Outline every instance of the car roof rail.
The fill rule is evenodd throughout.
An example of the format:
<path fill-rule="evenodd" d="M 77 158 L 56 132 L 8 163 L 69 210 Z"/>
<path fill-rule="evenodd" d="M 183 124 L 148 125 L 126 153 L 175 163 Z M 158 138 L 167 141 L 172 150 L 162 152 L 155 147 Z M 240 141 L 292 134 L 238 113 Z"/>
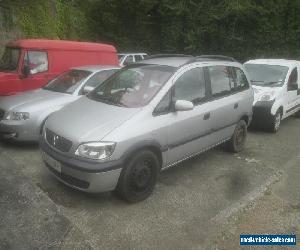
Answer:
<path fill-rule="evenodd" d="M 223 61 L 238 62 L 237 60 L 232 57 L 220 55 L 202 55 L 200 56 L 196 56 L 189 61 L 188 63 L 196 62 L 201 61 L 205 61 L 218 60 Z"/>
<path fill-rule="evenodd" d="M 192 55 L 180 54 L 155 54 L 157 55 L 152 55 L 145 58 L 148 59 L 152 59 L 159 58 L 174 57 L 193 57 Z"/>

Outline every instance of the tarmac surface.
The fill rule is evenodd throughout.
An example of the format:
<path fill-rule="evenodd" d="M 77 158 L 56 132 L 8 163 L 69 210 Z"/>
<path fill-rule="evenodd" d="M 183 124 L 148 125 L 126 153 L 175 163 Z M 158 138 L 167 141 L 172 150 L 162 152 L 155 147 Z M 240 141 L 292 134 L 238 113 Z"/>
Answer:
<path fill-rule="evenodd" d="M 98 194 L 88 194 L 74 190 L 62 184 L 52 177 L 42 162 L 37 145 L 0 142 L 0 249 L 182 249 L 239 249 L 239 234 L 244 233 L 284 233 L 282 234 L 295 233 L 300 236 L 300 120 L 293 117 L 282 122 L 281 128 L 277 134 L 260 131 L 249 131 L 245 150 L 238 154 L 232 154 L 219 147 L 178 165 L 162 173 L 152 196 L 145 201 L 135 204 L 127 204 L 110 193 Z"/>

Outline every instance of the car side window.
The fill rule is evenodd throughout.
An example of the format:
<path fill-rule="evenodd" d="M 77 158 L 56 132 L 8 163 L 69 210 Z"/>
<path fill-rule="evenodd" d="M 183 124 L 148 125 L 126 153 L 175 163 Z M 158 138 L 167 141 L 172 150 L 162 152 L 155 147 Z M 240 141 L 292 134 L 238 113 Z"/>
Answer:
<path fill-rule="evenodd" d="M 171 103 L 171 91 L 168 91 L 166 95 L 164 96 L 160 102 L 156 107 L 153 113 L 155 116 L 160 115 L 162 115 L 168 113 L 170 111 Z"/>
<path fill-rule="evenodd" d="M 229 67 L 225 66 L 211 66 L 207 68 L 209 73 L 211 84 L 212 97 L 219 97 L 224 96 L 230 93 L 234 88 L 234 81 L 230 71 Z"/>
<path fill-rule="evenodd" d="M 297 68 L 294 68 L 291 73 L 289 78 L 288 85 L 292 85 L 297 83 L 298 81 L 298 73 Z"/>
<path fill-rule="evenodd" d="M 137 62 L 143 60 L 143 57 L 140 55 L 135 55 L 135 62 Z"/>
<path fill-rule="evenodd" d="M 110 70 L 105 70 L 98 72 L 91 77 L 86 83 L 85 86 L 88 86 L 95 87 L 99 85 L 105 81 L 107 79 L 113 74 L 117 71 L 117 69 L 114 69 Z"/>
<path fill-rule="evenodd" d="M 123 64 L 126 65 L 128 65 L 134 62 L 133 57 L 134 56 L 130 55 L 126 57 Z"/>
<path fill-rule="evenodd" d="M 242 90 L 248 89 L 249 87 L 249 83 L 245 74 L 240 68 L 234 67 L 232 68 L 236 84 L 236 87 L 235 87 L 237 91 Z"/>
<path fill-rule="evenodd" d="M 30 70 L 30 74 L 32 75 L 38 73 L 44 72 L 48 70 L 48 59 L 47 52 L 39 51 L 27 51 L 24 57 L 24 65 L 28 66 Z"/>
<path fill-rule="evenodd" d="M 178 100 L 182 100 L 191 101 L 195 105 L 204 100 L 206 96 L 206 90 L 204 74 L 203 68 L 194 68 L 182 74 L 177 80 L 174 86 L 174 101 Z"/>

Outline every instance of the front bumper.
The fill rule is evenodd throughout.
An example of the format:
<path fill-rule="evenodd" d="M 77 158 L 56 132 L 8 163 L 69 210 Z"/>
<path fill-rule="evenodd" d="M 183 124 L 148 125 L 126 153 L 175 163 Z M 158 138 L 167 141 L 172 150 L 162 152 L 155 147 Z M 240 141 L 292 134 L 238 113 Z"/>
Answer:
<path fill-rule="evenodd" d="M 6 139 L 10 139 L 18 141 L 38 141 L 39 136 L 38 129 L 34 128 L 33 124 L 29 123 L 26 121 L 9 121 L 4 120 L 0 121 L 0 137 Z"/>
<path fill-rule="evenodd" d="M 271 112 L 272 107 L 275 101 L 259 101 L 258 103 L 257 101 L 253 107 L 253 114 L 252 121 L 251 125 L 252 125 L 260 127 L 269 127 L 273 120 L 273 116 Z"/>
<path fill-rule="evenodd" d="M 114 161 L 102 163 L 83 159 L 76 157 L 71 157 L 66 154 L 61 153 L 54 149 L 42 138 L 40 140 L 40 149 L 46 154 L 57 161 L 61 164 L 61 170 L 60 172 L 56 170 L 45 162 L 46 166 L 50 171 L 58 180 L 71 187 L 75 189 L 91 193 L 96 193 L 110 191 L 114 190 L 116 188 L 122 169 L 123 165 L 121 161 Z"/>

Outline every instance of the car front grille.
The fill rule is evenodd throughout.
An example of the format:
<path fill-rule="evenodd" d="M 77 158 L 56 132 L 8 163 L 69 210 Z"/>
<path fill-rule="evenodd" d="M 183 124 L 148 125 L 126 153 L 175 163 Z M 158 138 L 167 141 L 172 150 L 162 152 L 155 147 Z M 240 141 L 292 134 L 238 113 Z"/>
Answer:
<path fill-rule="evenodd" d="M 72 142 L 69 140 L 65 139 L 65 138 L 58 135 L 51 131 L 52 130 L 46 129 L 46 136 L 45 136 L 48 143 L 55 148 L 63 152 L 69 152 L 72 146 Z"/>
<path fill-rule="evenodd" d="M 88 189 L 90 185 L 90 183 L 76 178 L 64 173 L 59 173 L 59 172 L 55 170 L 47 164 L 46 165 L 51 172 L 59 178 L 65 182 L 75 187 L 77 187 L 83 189 Z"/>
<path fill-rule="evenodd" d="M 0 121 L 4 118 L 5 112 L 5 111 L 0 109 Z"/>

